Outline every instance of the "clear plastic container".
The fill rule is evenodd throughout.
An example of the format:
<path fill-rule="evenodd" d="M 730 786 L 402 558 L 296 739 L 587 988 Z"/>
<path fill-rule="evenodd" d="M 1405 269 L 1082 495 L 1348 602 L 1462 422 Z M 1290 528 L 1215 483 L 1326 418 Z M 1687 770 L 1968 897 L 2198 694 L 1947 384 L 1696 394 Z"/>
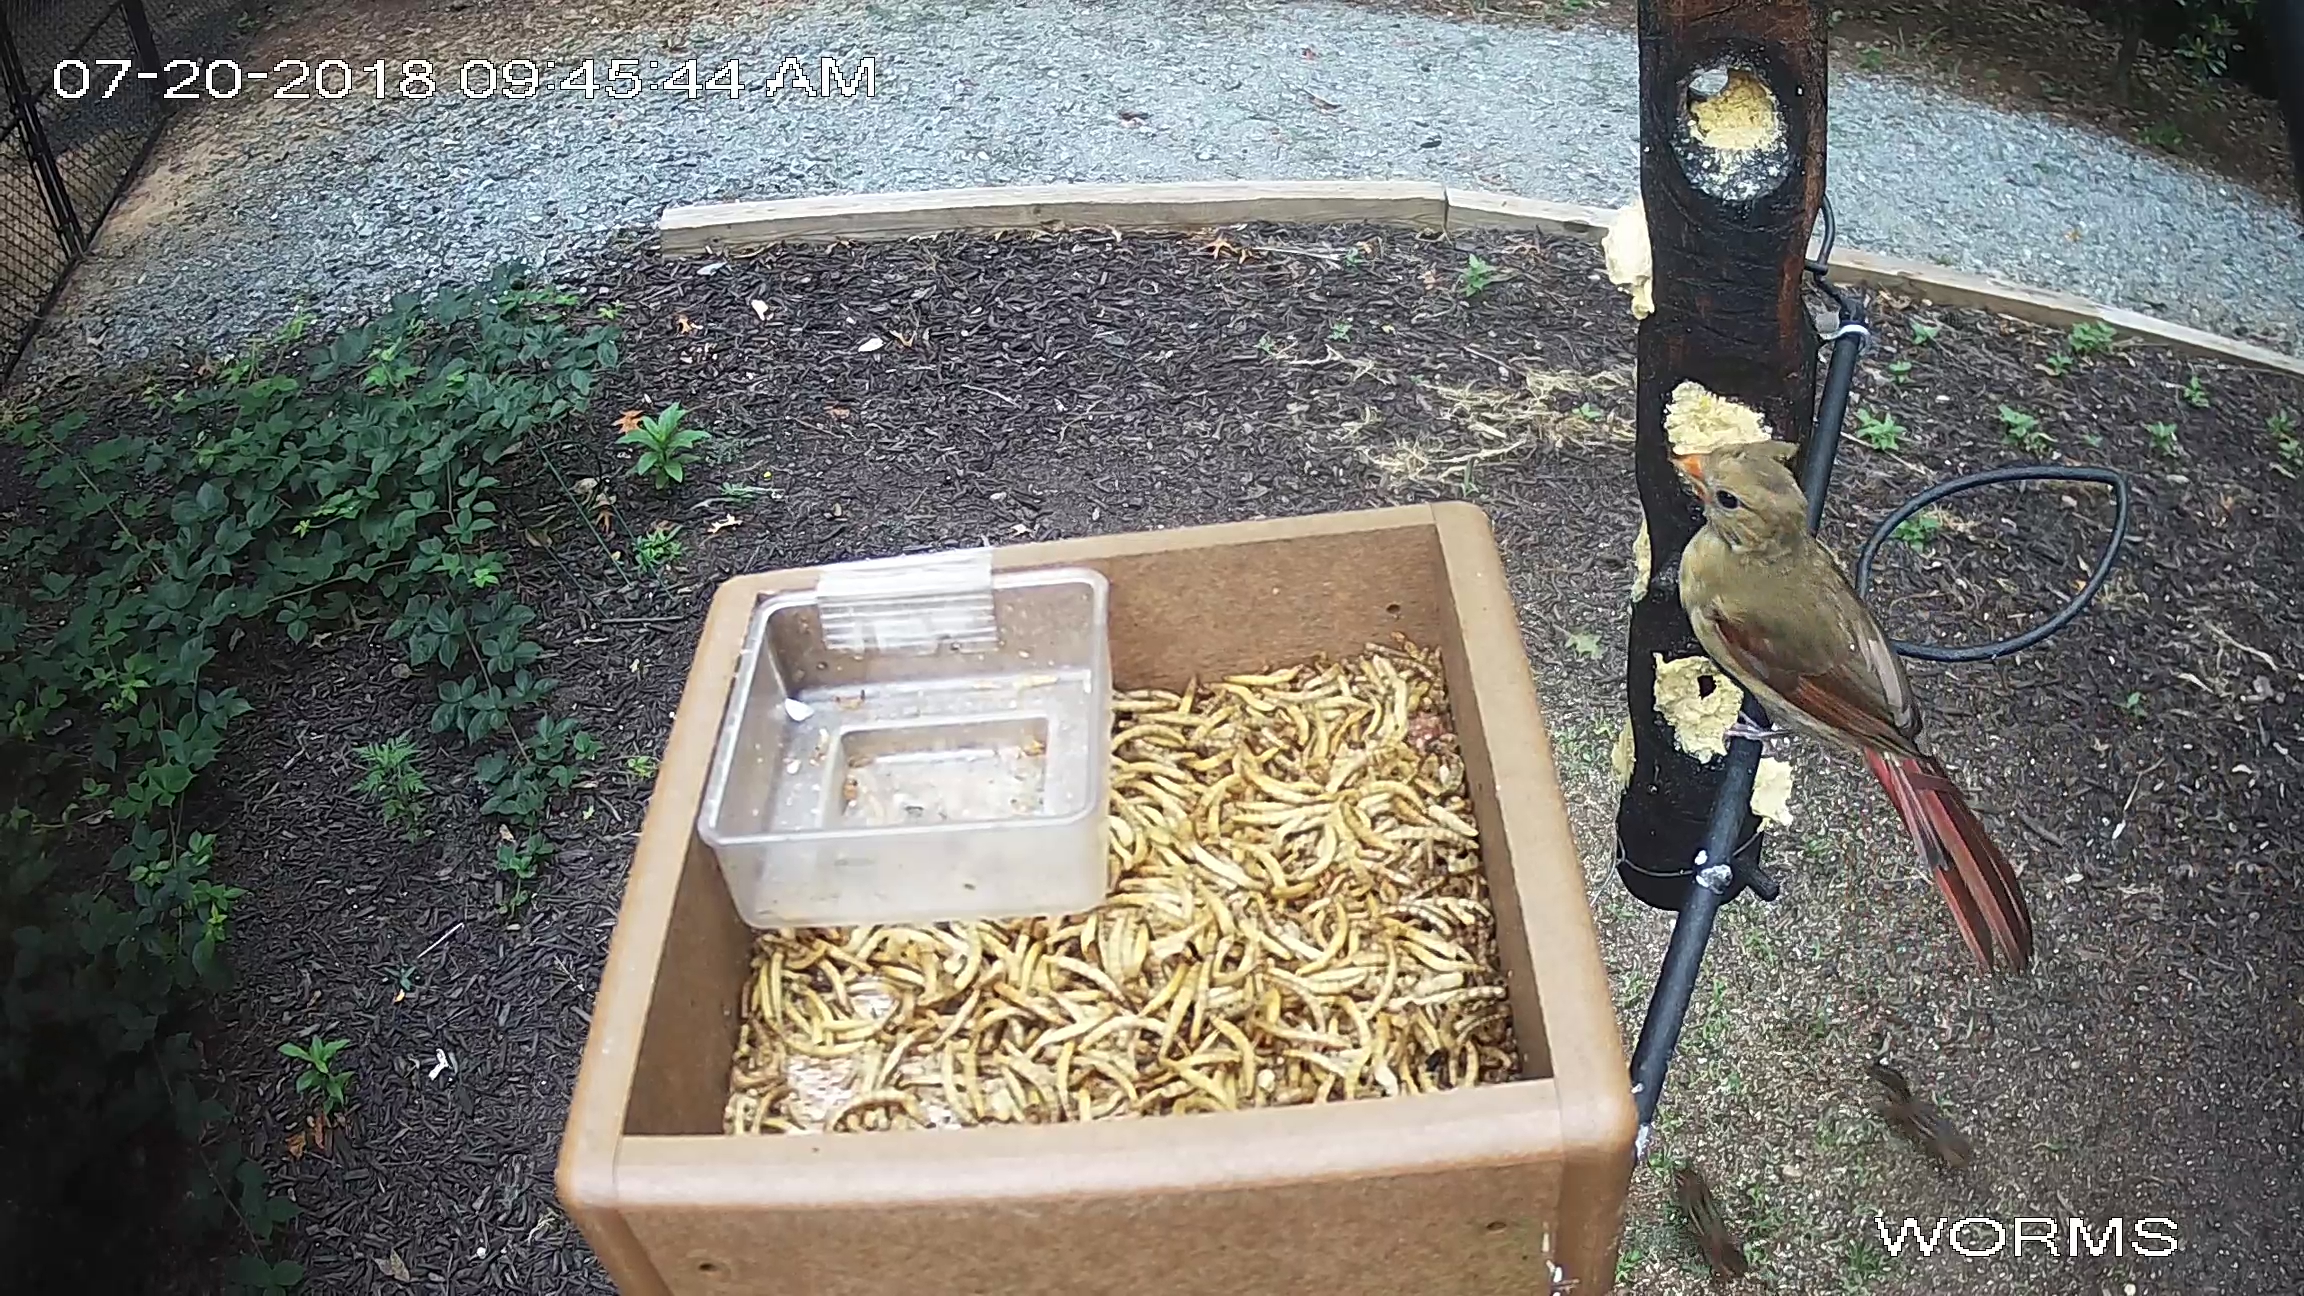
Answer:
<path fill-rule="evenodd" d="M 697 830 L 716 854 L 738 912 L 756 929 L 1007 918 L 1082 912 L 1102 903 L 1108 891 L 1105 812 L 1112 708 L 1104 577 L 1088 568 L 991 572 L 988 550 L 829 567 L 817 589 L 764 599 L 755 611 L 700 807 Z"/>

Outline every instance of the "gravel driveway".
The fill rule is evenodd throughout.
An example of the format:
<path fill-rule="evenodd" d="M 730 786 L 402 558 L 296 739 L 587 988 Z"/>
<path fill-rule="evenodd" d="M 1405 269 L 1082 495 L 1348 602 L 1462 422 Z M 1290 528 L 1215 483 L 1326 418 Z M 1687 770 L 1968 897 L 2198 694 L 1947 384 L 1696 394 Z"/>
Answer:
<path fill-rule="evenodd" d="M 174 126 L 62 305 L 40 366 L 132 357 L 177 343 L 224 344 L 311 304 L 326 313 L 378 304 L 396 290 L 467 275 L 504 256 L 580 261 L 673 202 L 961 185 L 1222 178 L 1415 177 L 1583 203 L 1618 205 L 1634 193 L 1636 51 L 1623 34 L 1464 22 L 1341 4 L 1013 3 L 639 4 L 624 0 L 558 7 L 494 0 L 415 0 L 356 13 L 291 16 L 268 27 L 242 62 L 426 59 L 451 70 L 470 60 L 559 62 L 533 98 L 270 99 L 271 88 L 190 109 Z M 2217 177 L 2051 117 L 1993 109 L 1905 83 L 1851 74 L 1833 82 L 1832 193 L 1847 242 L 2060 288 L 2293 349 L 2304 339 L 2304 264 L 2295 214 Z M 738 59 L 755 82 L 788 55 L 815 69 L 829 53 L 851 74 L 864 54 L 875 60 L 872 98 L 689 97 L 659 85 L 680 60 L 711 69 Z M 586 58 L 654 61 L 649 89 L 621 102 L 558 88 L 570 63 Z"/>

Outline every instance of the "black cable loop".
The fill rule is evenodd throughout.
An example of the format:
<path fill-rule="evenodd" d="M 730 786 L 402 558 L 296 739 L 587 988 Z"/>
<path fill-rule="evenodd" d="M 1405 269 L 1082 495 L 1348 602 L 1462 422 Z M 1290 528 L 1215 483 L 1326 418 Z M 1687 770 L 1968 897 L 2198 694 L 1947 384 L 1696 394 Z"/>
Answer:
<path fill-rule="evenodd" d="M 1860 600 L 1868 597 L 1872 563 L 1878 549 L 1903 522 L 1938 500 L 1991 485 L 2023 481 L 2069 481 L 2110 485 L 2115 492 L 2115 517 L 2103 554 L 2089 580 L 2073 599 L 2047 621 L 2016 637 L 1979 645 L 1951 648 L 1891 639 L 1891 646 L 1900 656 L 1942 663 L 1963 663 L 1994 660 L 2035 645 L 2061 630 L 2083 611 L 2105 583 L 2128 536 L 2131 505 L 2129 483 L 2125 475 L 2110 468 L 2018 465 L 1988 470 L 1945 481 L 1920 492 L 1882 521 L 1864 546 L 1855 565 L 1855 589 Z"/>

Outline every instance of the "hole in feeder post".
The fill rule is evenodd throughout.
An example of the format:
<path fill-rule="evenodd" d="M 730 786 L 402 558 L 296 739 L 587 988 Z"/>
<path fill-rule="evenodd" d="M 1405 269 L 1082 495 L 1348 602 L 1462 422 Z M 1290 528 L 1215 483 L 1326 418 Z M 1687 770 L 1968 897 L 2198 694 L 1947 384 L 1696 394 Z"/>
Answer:
<path fill-rule="evenodd" d="M 1675 152 L 1692 185 L 1724 201 L 1750 201 L 1770 192 L 1790 175 L 1791 163 L 1783 114 L 1773 91 L 1756 69 L 1736 58 L 1725 58 L 1704 66 L 1690 76 L 1673 132 Z"/>

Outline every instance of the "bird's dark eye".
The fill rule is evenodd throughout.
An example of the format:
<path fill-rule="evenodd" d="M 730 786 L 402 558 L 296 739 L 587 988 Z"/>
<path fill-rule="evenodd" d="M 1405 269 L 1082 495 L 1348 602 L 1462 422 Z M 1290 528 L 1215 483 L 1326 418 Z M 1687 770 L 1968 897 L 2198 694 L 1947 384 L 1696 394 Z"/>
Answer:
<path fill-rule="evenodd" d="M 1714 494 L 1715 501 L 1725 510 L 1735 510 L 1741 508 L 1741 501 L 1733 492 L 1726 490 L 1719 490 Z"/>

